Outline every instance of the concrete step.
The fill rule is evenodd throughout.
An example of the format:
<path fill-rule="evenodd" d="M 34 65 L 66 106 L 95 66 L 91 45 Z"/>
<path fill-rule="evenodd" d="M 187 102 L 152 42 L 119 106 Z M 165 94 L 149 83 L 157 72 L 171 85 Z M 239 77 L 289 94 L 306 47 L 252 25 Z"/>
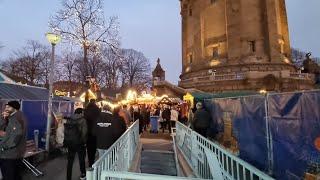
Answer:
<path fill-rule="evenodd" d="M 174 154 L 171 152 L 161 152 L 153 151 L 155 152 L 146 151 L 142 151 L 141 164 L 141 172 L 143 173 L 147 173 L 163 175 L 167 175 L 176 176 L 177 174 L 176 170 L 176 166 L 174 158 Z"/>

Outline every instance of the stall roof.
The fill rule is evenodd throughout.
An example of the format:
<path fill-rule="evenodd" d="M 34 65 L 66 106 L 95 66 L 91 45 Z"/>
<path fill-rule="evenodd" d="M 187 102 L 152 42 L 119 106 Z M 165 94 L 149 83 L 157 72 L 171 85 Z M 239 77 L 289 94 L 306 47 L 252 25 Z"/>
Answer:
<path fill-rule="evenodd" d="M 156 103 L 159 104 L 179 104 L 184 102 L 179 98 L 173 98 L 165 97 L 163 98 Z"/>
<path fill-rule="evenodd" d="M 2 99 L 6 99 L 11 100 L 9 99 L 24 100 L 48 100 L 48 90 L 44 88 L 32 86 L 18 84 L 12 83 L 6 83 L 0 82 L 0 98 Z M 55 100 L 63 101 L 63 99 L 55 96 L 54 99 Z"/>

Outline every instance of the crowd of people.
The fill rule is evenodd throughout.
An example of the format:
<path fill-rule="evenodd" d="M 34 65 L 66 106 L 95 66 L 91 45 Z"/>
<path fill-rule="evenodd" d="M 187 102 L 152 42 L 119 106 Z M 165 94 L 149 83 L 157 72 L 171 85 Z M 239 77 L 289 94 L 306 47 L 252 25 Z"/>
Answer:
<path fill-rule="evenodd" d="M 171 105 L 167 104 L 153 105 L 134 105 L 129 108 L 132 119 L 134 121 L 139 119 L 140 134 L 141 133 L 146 130 L 150 127 L 150 116 L 154 116 L 158 117 L 159 124 L 161 129 L 163 133 L 167 130 L 171 133 L 171 129 L 176 126 L 175 125 L 177 121 L 190 127 L 200 134 L 205 137 L 207 136 L 207 131 L 210 125 L 211 115 L 206 111 L 201 102 L 198 102 L 195 109 L 190 108 L 190 107 L 182 105 Z"/>
<path fill-rule="evenodd" d="M 66 118 L 58 112 L 55 117 L 57 123 L 56 134 L 56 143 L 62 148 L 67 149 L 67 180 L 72 180 L 72 168 L 76 153 L 78 156 L 81 174 L 79 179 L 85 179 L 86 173 L 86 154 L 88 161 L 88 166 L 92 167 L 96 159 L 96 151 L 101 157 L 126 130 L 129 125 L 134 121 L 139 120 L 139 130 L 141 134 L 150 127 L 150 118 L 153 116 L 157 117 L 163 133 L 167 129 L 171 134 L 171 128 L 175 126 L 178 121 L 190 127 L 206 138 L 210 122 L 211 117 L 200 102 L 196 104 L 196 110 L 177 105 L 135 105 L 128 107 L 126 105 L 112 109 L 109 105 L 98 107 L 95 101 L 91 101 L 84 109 L 80 108 L 76 109 L 71 117 Z M 20 105 L 18 101 L 11 101 L 6 104 L 5 109 L 0 120 L 0 166 L 4 180 L 21 180 L 21 162 L 25 154 L 26 146 L 26 133 L 27 127 L 26 122 L 26 118 L 20 110 Z"/>
<path fill-rule="evenodd" d="M 76 153 L 78 156 L 81 174 L 79 179 L 85 179 L 86 173 L 86 155 L 88 155 L 88 166 L 92 167 L 96 159 L 96 152 L 98 151 L 99 157 L 103 156 L 104 152 L 126 131 L 127 126 L 130 121 L 130 113 L 124 109 L 117 108 L 113 109 L 107 105 L 100 108 L 96 105 L 95 101 L 91 101 L 85 108 L 77 108 L 71 117 L 65 117 L 60 113 L 56 113 L 55 120 L 57 125 L 55 137 L 56 142 L 60 148 L 67 149 L 67 169 L 66 180 L 72 180 L 72 168 Z M 26 148 L 27 122 L 25 117 L 20 110 L 20 103 L 17 101 L 11 101 L 6 104 L 0 120 L 0 167 L 2 174 L 3 180 L 21 180 L 22 159 L 24 158 Z"/>
<path fill-rule="evenodd" d="M 184 116 L 182 111 L 179 106 L 175 105 L 176 106 L 164 105 L 146 105 L 142 104 L 144 105 L 134 105 L 129 108 L 130 114 L 132 118 L 133 121 L 139 120 L 139 129 L 140 133 L 142 133 L 150 128 L 150 120 L 152 116 L 157 116 L 161 126 L 160 128 L 163 132 L 167 129 L 170 133 L 171 131 L 171 127 L 175 127 L 175 122 L 179 121 L 185 123 L 186 121 L 186 116 Z"/>
<path fill-rule="evenodd" d="M 68 153 L 67 157 L 68 161 L 67 166 L 67 180 L 72 180 L 72 172 L 73 162 L 76 154 L 78 154 L 81 176 L 80 174 L 80 179 L 85 179 L 86 173 L 86 166 L 85 162 L 86 153 L 88 156 L 88 166 L 92 167 L 96 159 L 96 153 L 98 152 L 99 157 L 103 156 L 103 155 L 122 134 L 126 131 L 127 127 L 127 122 L 128 120 L 125 111 L 119 108 L 112 109 L 109 105 L 105 105 L 99 108 L 95 102 L 96 101 L 91 101 L 84 110 L 80 108 L 76 109 L 74 115 L 64 123 L 64 136 L 63 147 L 66 147 L 68 149 Z"/>

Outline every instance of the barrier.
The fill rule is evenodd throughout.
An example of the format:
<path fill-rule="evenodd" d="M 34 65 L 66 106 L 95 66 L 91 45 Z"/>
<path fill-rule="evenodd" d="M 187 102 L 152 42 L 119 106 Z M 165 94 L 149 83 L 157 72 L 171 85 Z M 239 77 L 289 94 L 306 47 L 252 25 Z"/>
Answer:
<path fill-rule="evenodd" d="M 139 142 L 139 121 L 135 121 L 127 130 L 101 157 L 93 164 L 92 169 L 90 169 L 87 173 L 87 179 L 90 180 L 97 180 L 104 179 L 101 176 L 102 172 L 107 171 L 128 171 L 129 169 L 135 153 L 137 149 L 137 146 Z"/>
<path fill-rule="evenodd" d="M 149 174 L 141 173 L 123 172 L 107 171 L 103 171 L 101 175 L 101 179 L 114 178 L 118 179 L 135 180 L 187 180 L 185 179 L 192 180 L 200 180 L 202 179 L 192 178 L 181 177 L 171 176 L 161 175 Z"/>
<path fill-rule="evenodd" d="M 199 177 L 206 179 L 231 179 L 250 180 L 257 179 L 261 180 L 265 180 L 274 179 L 232 154 L 213 142 L 210 141 L 179 122 L 177 122 L 176 127 L 176 141 L 177 146 L 182 153 L 198 178 Z"/>

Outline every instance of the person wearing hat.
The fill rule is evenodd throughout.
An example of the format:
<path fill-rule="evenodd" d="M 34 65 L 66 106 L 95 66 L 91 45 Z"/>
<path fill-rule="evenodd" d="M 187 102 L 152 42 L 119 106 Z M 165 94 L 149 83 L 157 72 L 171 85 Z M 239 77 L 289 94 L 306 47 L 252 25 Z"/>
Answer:
<path fill-rule="evenodd" d="M 11 101 L 6 104 L 2 119 L 0 121 L 4 121 L 6 118 L 6 126 L 0 132 L 1 141 L 0 142 L 0 166 L 3 176 L 3 180 L 21 180 L 20 168 L 21 170 L 21 163 L 25 153 L 26 147 L 26 120 L 24 114 L 20 110 L 20 103 L 17 101 Z"/>
<path fill-rule="evenodd" d="M 205 137 L 207 136 L 207 130 L 209 126 L 211 118 L 210 114 L 203 108 L 203 104 L 200 102 L 199 101 L 196 105 L 196 109 L 197 109 L 194 115 L 194 120 L 193 118 L 192 124 L 194 128 L 195 131 L 201 135 Z"/>

